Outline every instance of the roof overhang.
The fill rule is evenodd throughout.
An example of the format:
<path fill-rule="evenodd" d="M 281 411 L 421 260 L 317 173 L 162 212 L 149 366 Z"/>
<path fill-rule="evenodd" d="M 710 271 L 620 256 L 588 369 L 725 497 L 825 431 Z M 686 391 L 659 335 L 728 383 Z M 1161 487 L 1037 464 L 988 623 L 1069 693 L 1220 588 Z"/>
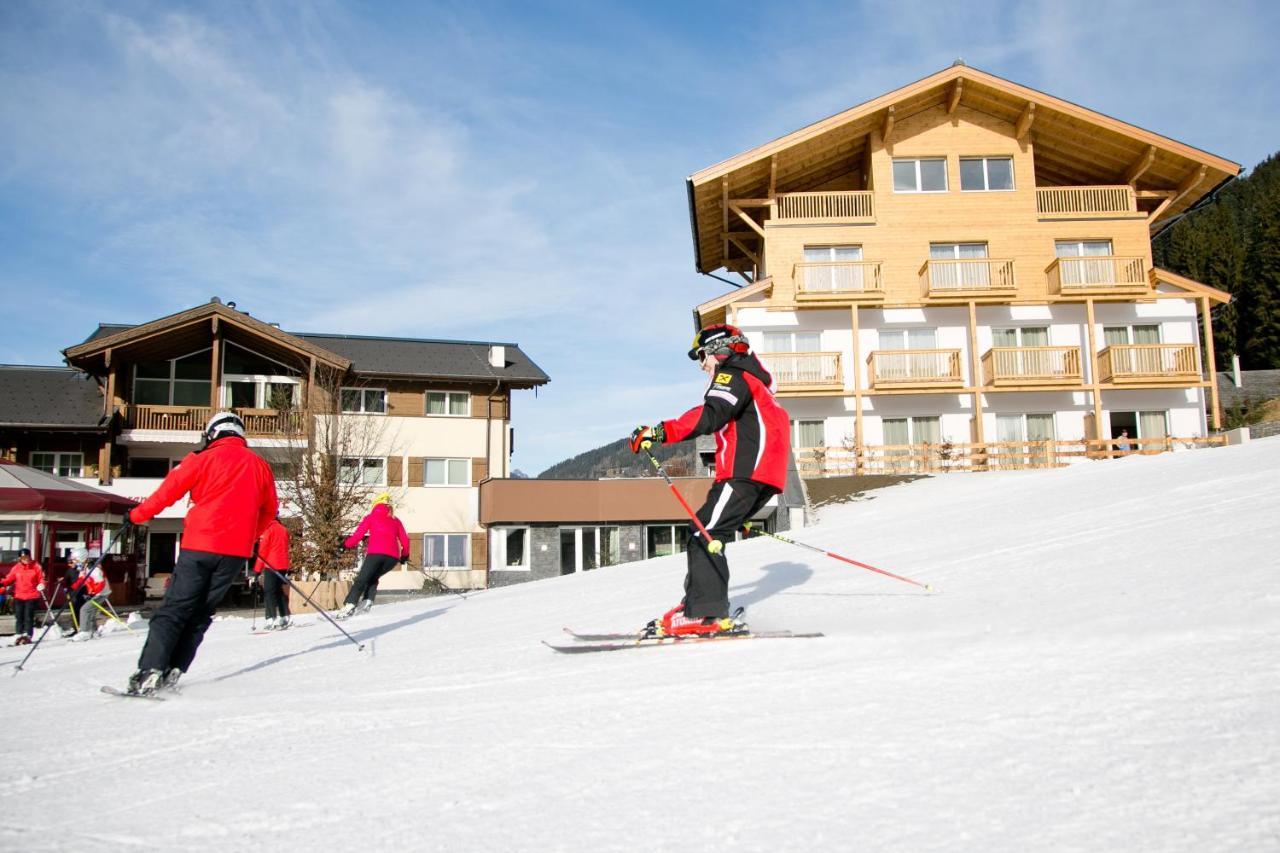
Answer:
<path fill-rule="evenodd" d="M 1227 292 L 1204 284 L 1161 268 L 1153 267 L 1150 274 L 1152 286 L 1164 284 L 1179 288 L 1197 297 L 1204 297 L 1219 304 L 1227 304 L 1233 299 L 1232 295 Z"/>
<path fill-rule="evenodd" d="M 727 259 L 724 246 L 725 199 L 766 197 L 771 184 L 777 193 L 816 190 L 864 159 L 871 135 L 914 114 L 939 106 L 953 112 L 959 105 L 1026 128 L 1035 143 L 1037 175 L 1050 185 L 1133 184 L 1137 189 L 1164 193 L 1169 200 L 1150 223 L 1153 230 L 1170 221 L 1240 171 L 1240 165 L 1197 148 L 962 64 L 954 66 L 694 173 L 687 180 L 697 271 L 706 273 L 722 267 Z"/>
<path fill-rule="evenodd" d="M 695 313 L 700 322 L 698 327 L 701 328 L 701 323 L 708 315 L 721 311 L 738 302 L 757 296 L 768 297 L 771 293 L 773 285 L 772 277 L 765 277 L 747 286 L 734 290 L 696 306 Z"/>

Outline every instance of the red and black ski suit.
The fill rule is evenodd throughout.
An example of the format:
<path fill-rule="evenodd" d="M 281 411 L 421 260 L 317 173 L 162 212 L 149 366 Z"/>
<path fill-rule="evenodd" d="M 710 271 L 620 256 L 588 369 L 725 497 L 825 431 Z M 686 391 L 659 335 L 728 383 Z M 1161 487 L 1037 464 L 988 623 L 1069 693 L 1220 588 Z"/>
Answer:
<path fill-rule="evenodd" d="M 129 518 L 141 525 L 188 494 L 191 505 L 184 522 L 180 553 L 163 604 L 151 618 L 147 638 L 137 667 L 141 670 L 176 668 L 186 673 L 218 606 L 237 576 L 243 573 L 255 541 L 276 516 L 278 506 L 274 480 L 269 466 L 238 436 L 225 436 L 210 443 L 206 448 L 188 455 L 165 479 L 153 495 L 130 511 Z"/>
<path fill-rule="evenodd" d="M 34 629 L 34 616 L 37 604 L 41 599 L 41 587 L 45 581 L 42 566 L 34 560 L 20 558 L 0 583 L 0 588 L 13 587 L 15 622 L 15 635 L 31 637 Z"/>
<path fill-rule="evenodd" d="M 277 572 L 282 574 L 289 571 L 289 532 L 278 519 L 273 519 L 259 539 L 257 545 L 257 558 L 252 569 L 262 577 L 266 619 L 274 619 L 280 617 L 286 618 L 290 616 L 287 594 L 284 590 L 285 583 Z"/>
<path fill-rule="evenodd" d="M 714 434 L 716 443 L 716 481 L 696 515 L 713 538 L 729 542 L 737 530 L 784 488 L 791 455 L 789 414 L 775 400 L 773 378 L 753 353 L 735 354 L 721 363 L 711 377 L 702 405 L 662 424 L 666 443 L 679 442 L 702 435 Z M 723 617 L 729 615 L 728 587 L 729 569 L 725 553 L 711 554 L 699 531 L 691 525 L 687 554 L 688 570 L 685 585 L 684 614 L 691 618 Z"/>

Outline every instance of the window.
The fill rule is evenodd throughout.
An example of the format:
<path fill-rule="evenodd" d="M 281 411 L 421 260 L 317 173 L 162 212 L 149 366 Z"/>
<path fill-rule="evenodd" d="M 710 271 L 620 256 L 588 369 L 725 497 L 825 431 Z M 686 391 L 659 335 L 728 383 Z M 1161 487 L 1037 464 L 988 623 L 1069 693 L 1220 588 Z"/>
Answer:
<path fill-rule="evenodd" d="M 864 278 L 864 268 L 859 265 L 852 265 L 847 262 L 861 261 L 863 257 L 862 246 L 805 246 L 804 251 L 804 261 L 811 266 L 804 267 L 804 278 L 801 284 L 804 291 L 839 291 L 848 290 L 861 291 L 865 289 Z"/>
<path fill-rule="evenodd" d="M 934 289 L 961 289 L 977 287 L 989 287 L 991 282 L 990 264 L 977 261 L 988 258 L 988 244 L 975 243 L 930 243 L 929 286 Z"/>
<path fill-rule="evenodd" d="M 997 414 L 997 446 L 990 450 L 992 461 L 1000 467 L 1025 467 L 1045 461 L 1045 457 L 1052 455 L 1052 448 L 1044 450 L 1039 446 L 1032 446 L 1021 442 L 1041 443 L 1053 441 L 1055 434 L 1053 413 L 1030 413 L 1026 414 Z"/>
<path fill-rule="evenodd" d="M 78 452 L 73 453 L 65 452 L 33 452 L 30 456 L 30 467 L 61 477 L 83 477 L 83 454 Z"/>
<path fill-rule="evenodd" d="M 127 467 L 130 477 L 149 478 L 164 478 L 169 473 L 171 466 L 171 461 L 166 458 L 132 457 L 128 458 Z"/>
<path fill-rule="evenodd" d="M 646 558 L 665 556 L 686 552 L 690 525 L 684 524 L 646 525 Z"/>
<path fill-rule="evenodd" d="M 1139 324 L 1130 326 L 1104 326 L 1104 341 L 1107 346 L 1135 344 L 1157 344 L 1161 342 L 1161 328 L 1159 324 Z"/>
<path fill-rule="evenodd" d="M 797 448 L 814 448 L 826 446 L 825 437 L 824 420 L 798 420 L 793 422 L 793 445 Z"/>
<path fill-rule="evenodd" d="M 211 357 L 207 354 L 211 351 L 207 349 L 180 358 L 164 361 L 138 363 L 134 368 L 133 402 L 141 405 L 209 406 L 211 397 Z"/>
<path fill-rule="evenodd" d="M 228 342 L 223 361 L 223 404 L 229 408 L 288 409 L 295 407 L 299 401 L 300 380 L 288 367 L 273 360 Z"/>
<path fill-rule="evenodd" d="M 960 163 L 961 191 L 1005 191 L 1014 189 L 1012 157 L 962 158 Z"/>
<path fill-rule="evenodd" d="M 469 392 L 435 392 L 429 391 L 426 395 L 426 415 L 457 416 L 465 417 L 470 415 L 470 400 L 471 396 Z"/>
<path fill-rule="evenodd" d="M 763 336 L 763 352 L 779 353 L 796 352 L 815 352 L 820 351 L 820 332 L 765 332 Z"/>
<path fill-rule="evenodd" d="M 1016 328 L 993 328 L 993 347 L 1035 347 L 1048 346 L 1048 327 L 1018 327 Z"/>
<path fill-rule="evenodd" d="M 471 486 L 471 462 L 470 458 L 435 459 L 427 458 L 424 465 L 425 485 L 430 486 Z"/>
<path fill-rule="evenodd" d="M 515 527 L 513 528 L 492 528 L 490 532 L 490 567 L 495 570 L 530 570 L 529 547 L 530 539 L 528 527 Z"/>
<path fill-rule="evenodd" d="M 339 475 L 343 483 L 377 486 L 386 485 L 386 458 L 350 457 L 344 457 L 340 459 Z"/>
<path fill-rule="evenodd" d="M 1072 241 L 1055 241 L 1055 249 L 1058 260 L 1060 283 L 1067 285 L 1106 284 L 1116 282 L 1118 272 L 1115 261 L 1112 257 L 1112 244 L 1110 240 Z"/>
<path fill-rule="evenodd" d="M 910 329 L 882 329 L 878 331 L 879 349 L 893 351 L 910 350 L 933 349 L 937 347 L 937 330 L 933 328 L 914 328 Z"/>
<path fill-rule="evenodd" d="M 940 416 L 912 416 L 897 418 L 883 418 L 882 423 L 884 444 L 889 448 L 885 452 L 886 469 L 892 471 L 913 470 L 922 460 L 907 459 L 895 459 L 895 457 L 909 457 L 916 455 L 911 448 L 912 445 L 926 444 L 937 445 L 941 443 Z"/>
<path fill-rule="evenodd" d="M 590 571 L 602 566 L 614 565 L 620 562 L 620 528 L 612 526 L 590 527 L 561 528 L 559 532 L 560 544 L 560 571 L 562 575 L 582 571 Z"/>
<path fill-rule="evenodd" d="M 930 192 L 944 192 L 948 189 L 945 158 L 929 158 L 925 159 L 894 159 L 893 164 L 893 172 L 894 192 L 899 193 Z"/>
<path fill-rule="evenodd" d="M 341 402 L 341 408 L 344 413 L 386 414 L 386 390 L 370 388 L 344 388 L 340 390 Z"/>
<path fill-rule="evenodd" d="M 17 562 L 19 555 L 19 551 L 25 546 L 25 524 L 21 522 L 2 522 L 0 526 L 0 562 L 7 563 Z"/>
<path fill-rule="evenodd" d="M 464 569 L 468 566 L 467 553 L 469 534 L 426 533 L 424 537 L 423 568 Z"/>

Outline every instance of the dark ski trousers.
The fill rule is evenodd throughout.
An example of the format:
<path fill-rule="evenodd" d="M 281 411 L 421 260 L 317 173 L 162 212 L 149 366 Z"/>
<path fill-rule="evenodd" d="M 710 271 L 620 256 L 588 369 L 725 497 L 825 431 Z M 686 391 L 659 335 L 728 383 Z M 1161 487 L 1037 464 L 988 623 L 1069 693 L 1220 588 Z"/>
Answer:
<path fill-rule="evenodd" d="M 286 584 L 277 572 L 270 569 L 264 569 L 262 573 L 262 579 L 265 603 L 265 614 L 267 619 L 290 616 L 287 593 L 285 591 Z M 279 570 L 282 575 L 288 570 Z"/>
<path fill-rule="evenodd" d="M 728 595 L 729 569 L 726 553 L 711 554 L 699 531 L 691 523 L 687 551 L 688 570 L 685 585 L 685 615 L 694 618 L 718 618 L 728 616 L 730 611 Z M 735 479 L 715 482 L 708 495 L 706 501 L 695 514 L 712 537 L 726 544 L 733 541 L 735 533 L 779 491 L 772 487 L 747 479 Z"/>
<path fill-rule="evenodd" d="M 358 605 L 362 599 L 366 599 L 372 603 L 376 596 L 378 584 L 381 577 L 396 567 L 399 561 L 395 557 L 381 554 L 366 554 L 361 567 L 348 595 L 345 599 L 344 604 Z"/>
<path fill-rule="evenodd" d="M 147 638 L 138 663 L 139 670 L 176 668 L 185 673 L 193 661 L 218 605 L 226 595 L 237 575 L 244 571 L 248 558 L 182 549 L 172 574 L 172 579 L 161 606 L 150 620 Z"/>
<path fill-rule="evenodd" d="M 14 599 L 15 624 L 15 636 L 25 635 L 29 636 L 33 634 L 35 612 L 39 599 L 24 600 Z"/>

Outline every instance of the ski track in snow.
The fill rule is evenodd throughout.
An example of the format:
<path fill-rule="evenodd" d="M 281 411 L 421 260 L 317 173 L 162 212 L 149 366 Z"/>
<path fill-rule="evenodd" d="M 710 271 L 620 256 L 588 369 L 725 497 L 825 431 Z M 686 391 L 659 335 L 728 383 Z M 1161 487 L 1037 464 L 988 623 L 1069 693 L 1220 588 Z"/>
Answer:
<path fill-rule="evenodd" d="M 106 845 L 119 850 L 299 850 L 343 848 L 446 851 L 851 850 L 1259 850 L 1280 848 L 1280 523 L 1280 438 L 1238 447 L 1080 464 L 1054 471 L 939 476 L 875 492 L 870 498 L 821 510 L 819 523 L 794 537 L 936 586 L 935 595 L 770 539 L 731 545 L 732 596 L 759 630 L 823 631 L 825 639 L 701 644 L 603 655 L 558 656 L 539 641 L 563 641 L 562 625 L 585 631 L 632 630 L 678 599 L 684 558 L 663 558 L 476 594 L 385 605 L 342 626 L 373 649 L 360 652 L 331 626 L 253 638 L 248 619 L 215 621 L 181 694 L 161 704 L 125 701 L 98 693 L 100 684 L 124 685 L 143 640 L 120 632 L 82 645 L 49 637 L 17 677 L 10 674 L 27 649 L 0 649 L 0 790 L 5 791 L 0 850 L 51 851 Z"/>

